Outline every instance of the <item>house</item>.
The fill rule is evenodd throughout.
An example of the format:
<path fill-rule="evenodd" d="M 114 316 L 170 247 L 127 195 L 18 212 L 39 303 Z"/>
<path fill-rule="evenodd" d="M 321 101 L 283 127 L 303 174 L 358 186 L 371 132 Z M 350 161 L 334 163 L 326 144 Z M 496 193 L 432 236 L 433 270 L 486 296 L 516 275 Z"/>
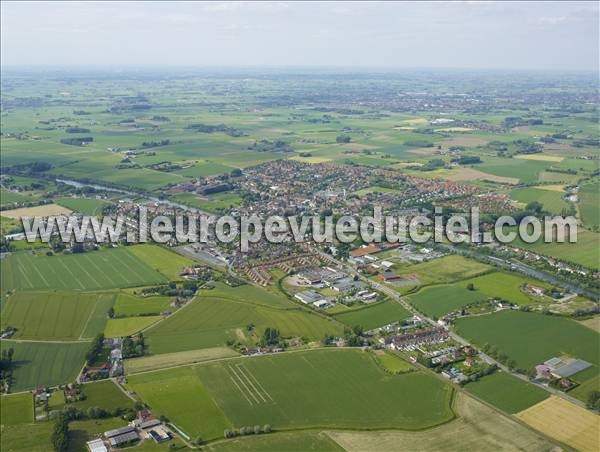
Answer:
<path fill-rule="evenodd" d="M 95 440 L 87 441 L 86 445 L 90 452 L 108 452 L 108 450 L 106 446 L 102 440 L 100 439 L 93 439 Z"/>
<path fill-rule="evenodd" d="M 531 284 L 527 284 L 526 286 L 526 290 L 535 295 L 539 296 L 543 296 L 545 292 L 545 289 L 541 288 L 542 287 L 535 286 Z"/>
<path fill-rule="evenodd" d="M 372 253 L 376 253 L 382 250 L 379 247 L 371 245 L 366 245 L 361 247 L 360 247 L 349 252 L 350 257 L 360 257 L 365 256 Z"/>
<path fill-rule="evenodd" d="M 332 289 L 338 292 L 347 292 L 352 290 L 361 288 L 362 286 L 363 285 L 359 282 L 351 279 L 343 279 L 345 280 L 340 280 L 331 285 Z"/>
<path fill-rule="evenodd" d="M 389 261 L 388 261 L 385 260 L 380 262 L 380 266 L 384 268 L 385 269 L 389 269 L 394 266 L 394 263 Z"/>
<path fill-rule="evenodd" d="M 313 306 L 317 308 L 322 309 L 330 307 L 333 307 L 333 304 L 328 301 L 324 299 L 318 301 L 313 303 Z"/>
<path fill-rule="evenodd" d="M 319 272 L 313 271 L 305 271 L 298 273 L 297 277 L 298 277 L 299 281 L 303 283 L 308 285 L 312 285 L 321 283 L 321 275 Z"/>
<path fill-rule="evenodd" d="M 393 281 L 402 279 L 402 277 L 398 275 L 396 275 L 393 271 L 389 270 L 385 270 L 385 271 L 379 274 L 379 279 L 380 279 L 385 282 Z"/>

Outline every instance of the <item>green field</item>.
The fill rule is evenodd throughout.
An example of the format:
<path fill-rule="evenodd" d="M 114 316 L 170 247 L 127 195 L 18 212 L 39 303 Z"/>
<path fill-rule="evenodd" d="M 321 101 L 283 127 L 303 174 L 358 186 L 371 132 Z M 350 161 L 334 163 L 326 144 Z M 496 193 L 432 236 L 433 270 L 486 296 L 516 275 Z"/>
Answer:
<path fill-rule="evenodd" d="M 563 199 L 565 192 L 554 191 L 536 188 L 521 188 L 513 190 L 509 193 L 511 198 L 521 203 L 527 204 L 534 201 L 542 203 L 545 210 L 555 215 L 560 215 L 563 209 L 567 209 L 569 207 L 569 203 Z"/>
<path fill-rule="evenodd" d="M 58 204 L 67 208 L 74 212 L 86 215 L 94 215 L 99 216 L 102 212 L 102 208 L 110 203 L 105 201 L 91 198 L 78 198 L 62 197 L 53 200 Z"/>
<path fill-rule="evenodd" d="M 154 284 L 166 282 L 166 278 L 145 263 L 127 248 L 116 248 L 112 249 L 77 254 L 50 256 L 38 256 L 27 253 L 15 253 L 4 259 L 1 267 L 2 285 L 3 292 L 14 289 L 27 290 L 60 289 L 81 290 L 98 290 Z"/>
<path fill-rule="evenodd" d="M 86 397 L 86 399 L 68 404 L 82 410 L 86 410 L 91 407 L 98 407 L 106 410 L 112 412 L 118 408 L 125 409 L 133 407 L 134 403 L 130 398 L 126 396 L 122 390 L 117 387 L 117 384 L 109 380 L 90 383 L 82 385 L 82 392 Z"/>
<path fill-rule="evenodd" d="M 124 292 L 120 292 L 117 296 L 114 306 L 114 311 L 116 316 L 133 316 L 155 314 L 159 314 L 164 311 L 169 310 L 174 310 L 171 306 L 171 297 L 156 296 L 140 297 L 128 294 Z"/>
<path fill-rule="evenodd" d="M 29 423 L 33 421 L 34 412 L 33 397 L 32 393 L 20 393 L 22 394 L 6 395 L 1 396 L 0 401 L 0 422 L 2 426 L 15 425 L 25 423 Z"/>
<path fill-rule="evenodd" d="M 156 415 L 165 415 L 178 427 L 193 437 L 201 435 L 204 440 L 222 438 L 224 429 L 230 428 L 231 424 L 206 390 L 194 369 L 190 367 L 185 367 L 131 376 L 128 379 L 128 385 L 150 408 Z"/>
<path fill-rule="evenodd" d="M 549 397 L 549 392 L 501 371 L 497 371 L 494 373 L 484 377 L 475 382 L 470 383 L 465 386 L 466 390 L 470 393 L 490 404 L 508 413 L 513 414 L 519 412 L 536 404 Z"/>
<path fill-rule="evenodd" d="M 53 292 L 18 292 L 8 296 L 2 313 L 1 324 L 3 329 L 9 326 L 18 329 L 12 338 L 16 339 L 49 340 L 73 340 L 90 339 L 104 330 L 108 311 L 114 302 L 115 293 L 80 293 L 51 291 Z"/>
<path fill-rule="evenodd" d="M 408 297 L 409 301 L 416 307 L 427 315 L 437 319 L 448 313 L 480 300 L 487 297 L 479 291 L 471 291 L 466 289 L 466 283 L 462 282 L 451 285 L 446 285 L 430 287 L 426 287 Z"/>
<path fill-rule="evenodd" d="M 600 365 L 600 334 L 568 318 L 532 313 L 527 313 L 516 311 L 503 311 L 498 313 L 470 318 L 458 319 L 455 324 L 456 332 L 477 345 L 482 346 L 486 343 L 496 347 L 498 351 L 504 353 L 516 361 L 518 367 L 527 370 L 553 357 L 568 355 L 588 361 L 596 366 Z"/>
<path fill-rule="evenodd" d="M 50 440 L 53 428 L 53 422 L 32 422 L 27 424 L 23 423 L 12 425 L 4 425 L 0 437 L 0 444 L 3 452 L 14 452 L 18 451 L 29 452 L 47 452 L 53 449 Z"/>
<path fill-rule="evenodd" d="M 399 275 L 409 275 L 413 274 L 417 275 L 421 285 L 449 283 L 475 276 L 487 271 L 492 267 L 474 260 L 469 259 L 459 255 L 449 255 L 443 257 L 417 264 L 398 267 L 394 268 L 394 272 Z"/>
<path fill-rule="evenodd" d="M 579 193 L 580 202 L 579 205 L 581 217 L 585 226 L 589 228 L 598 228 L 600 225 L 600 181 L 596 180 L 595 182 L 585 184 L 581 186 Z"/>
<path fill-rule="evenodd" d="M 131 247 L 127 249 L 140 260 L 153 269 L 167 277 L 170 280 L 179 280 L 183 279 L 179 275 L 184 267 L 193 265 L 194 261 L 158 245 L 148 245 L 144 244 Z"/>
<path fill-rule="evenodd" d="M 289 451 L 294 452 L 319 451 L 320 452 L 344 452 L 343 448 L 325 434 L 311 431 L 299 431 L 297 432 L 277 432 L 266 435 L 254 436 L 240 437 L 227 441 L 207 446 L 206 450 L 210 452 L 258 451 L 273 452 Z"/>
<path fill-rule="evenodd" d="M 220 284 L 214 289 L 201 292 L 200 296 L 156 326 L 148 330 L 146 336 L 150 345 L 150 351 L 155 354 L 224 346 L 229 339 L 251 345 L 255 343 L 266 327 L 278 328 L 283 337 L 304 337 L 310 340 L 320 340 L 326 334 L 338 335 L 342 333 L 342 325 L 303 308 L 297 307 L 289 301 L 263 289 L 248 285 L 235 288 L 229 288 Z M 246 327 L 250 324 L 254 324 L 254 331 L 248 331 Z"/>
<path fill-rule="evenodd" d="M 205 439 L 222 437 L 223 428 L 270 423 L 275 429 L 288 428 L 292 429 L 324 427 L 339 428 L 422 429 L 453 419 L 450 403 L 453 388 L 428 373 L 416 372 L 393 376 L 381 369 L 367 353 L 355 350 L 322 350 L 317 351 L 266 356 L 250 359 L 237 359 L 211 364 L 202 364 L 188 368 L 180 368 L 129 377 L 129 385 L 157 412 L 164 414 L 191 435 L 199 434 Z"/>
<path fill-rule="evenodd" d="M 116 318 L 112 318 L 107 321 L 104 331 L 104 335 L 109 338 L 130 336 L 161 320 L 164 317 L 160 316 L 144 316 L 136 317 Z"/>
<path fill-rule="evenodd" d="M 560 259 L 590 268 L 596 269 L 600 268 L 600 253 L 597 246 L 600 242 L 600 233 L 586 230 L 578 226 L 577 233 L 577 243 L 571 243 L 566 242 L 562 243 L 553 242 L 549 243 L 544 243 L 543 238 L 534 243 L 528 243 L 521 241 L 518 235 L 512 245 L 555 258 Z"/>
<path fill-rule="evenodd" d="M 481 297 L 492 297 L 507 300 L 518 305 L 527 305 L 538 302 L 549 301 L 547 299 L 524 292 L 521 288 L 524 284 L 529 283 L 537 287 L 548 288 L 551 286 L 543 282 L 512 273 L 502 272 L 494 272 L 485 275 L 470 279 L 453 286 L 466 288 L 467 284 L 472 283 L 477 294 Z"/>
<path fill-rule="evenodd" d="M 1 350 L 14 348 L 13 365 L 13 374 L 14 382 L 11 386 L 11 391 L 16 392 L 33 388 L 37 386 L 52 386 L 69 382 L 73 382 L 84 364 L 84 358 L 90 344 L 88 342 L 68 343 L 17 342 L 3 340 L 0 344 Z"/>
<path fill-rule="evenodd" d="M 398 303 L 391 301 L 384 301 L 373 305 L 350 310 L 347 312 L 342 312 L 334 315 L 334 318 L 347 325 L 352 327 L 359 324 L 365 330 L 369 330 L 402 320 L 410 316 L 410 313 Z"/>

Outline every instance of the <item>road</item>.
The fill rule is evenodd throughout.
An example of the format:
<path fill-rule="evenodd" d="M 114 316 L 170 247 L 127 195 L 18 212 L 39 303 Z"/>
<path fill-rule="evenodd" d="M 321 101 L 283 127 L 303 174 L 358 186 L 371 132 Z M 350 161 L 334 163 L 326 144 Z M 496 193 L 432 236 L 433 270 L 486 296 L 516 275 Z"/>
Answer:
<path fill-rule="evenodd" d="M 416 315 L 433 326 L 441 327 L 436 321 L 428 317 L 419 311 L 404 299 L 393 289 L 381 283 L 369 279 L 364 276 L 359 274 L 350 266 L 341 262 L 320 250 L 315 249 L 319 254 L 332 263 L 342 268 L 350 274 L 357 274 L 361 280 L 373 288 L 383 293 L 400 304 L 408 311 L 414 315 Z M 478 350 L 480 358 L 484 359 L 488 364 L 495 365 L 503 371 L 515 377 L 532 384 L 552 394 L 567 400 L 581 407 L 586 408 L 585 403 L 568 395 L 563 392 L 536 382 L 532 382 L 527 376 L 509 369 L 508 367 L 481 351 L 467 340 L 457 334 L 445 326 L 444 327 L 452 339 L 464 346 L 469 346 Z"/>

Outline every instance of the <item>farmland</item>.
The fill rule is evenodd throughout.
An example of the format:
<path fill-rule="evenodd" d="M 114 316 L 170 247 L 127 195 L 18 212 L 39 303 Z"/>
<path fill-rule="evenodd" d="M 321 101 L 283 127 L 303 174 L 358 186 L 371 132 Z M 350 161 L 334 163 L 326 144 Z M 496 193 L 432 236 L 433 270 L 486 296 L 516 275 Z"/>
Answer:
<path fill-rule="evenodd" d="M 497 371 L 494 373 L 484 377 L 475 382 L 470 383 L 466 386 L 466 390 L 470 393 L 498 408 L 508 413 L 513 414 L 528 408 L 536 404 L 550 396 L 547 392 L 535 386 L 501 371 Z"/>
<path fill-rule="evenodd" d="M 84 363 L 84 357 L 89 346 L 89 342 L 65 343 L 21 342 L 11 341 L 1 341 L 1 350 L 12 348 L 14 352 L 13 363 L 13 374 L 14 382 L 11 386 L 13 392 L 30 389 L 42 385 L 56 385 L 74 381 Z"/>
<path fill-rule="evenodd" d="M 392 301 L 384 301 L 374 305 L 362 307 L 337 314 L 333 316 L 341 322 L 351 327 L 359 324 L 364 330 L 369 330 L 395 322 L 400 321 L 410 316 L 409 312 L 399 304 Z"/>
<path fill-rule="evenodd" d="M 224 346 L 228 340 L 237 340 L 251 345 L 266 327 L 279 328 L 283 337 L 305 337 L 312 340 L 319 340 L 326 334 L 341 334 L 342 326 L 338 323 L 301 308 L 296 308 L 287 301 L 256 287 L 243 286 L 235 289 L 216 288 L 195 299 L 190 304 L 146 332 L 151 352 L 155 354 L 176 352 L 196 349 Z M 252 332 L 247 329 L 248 324 L 253 324 Z M 283 309 L 280 304 L 288 307 Z"/>
<path fill-rule="evenodd" d="M 456 323 L 456 330 L 459 334 L 481 346 L 486 343 L 495 346 L 497 350 L 506 354 L 517 362 L 519 368 L 528 369 L 555 356 L 560 356 L 566 354 L 588 361 L 598 366 L 600 353 L 600 342 L 598 333 L 570 319 L 534 313 L 527 313 L 512 311 L 504 311 L 499 313 L 462 319 L 458 319 Z M 528 347 L 523 347 L 522 343 L 527 343 Z"/>
<path fill-rule="evenodd" d="M 10 326 L 18 329 L 13 338 L 36 340 L 44 339 L 51 340 L 73 340 L 90 339 L 103 330 L 106 322 L 108 312 L 114 301 L 114 294 L 110 293 L 99 294 L 91 293 L 76 294 L 71 292 L 18 292 L 8 297 L 6 304 L 2 312 L 2 327 Z"/>
<path fill-rule="evenodd" d="M 139 317 L 113 318 L 107 321 L 104 331 L 104 335 L 109 338 L 129 336 L 138 332 L 146 328 L 162 319 L 162 316 L 141 316 Z"/>
<path fill-rule="evenodd" d="M 29 423 L 33 421 L 33 396 L 29 393 L 22 393 L 13 395 L 3 396 L 0 400 L 0 418 L 3 427 L 9 425 L 15 425 L 25 423 Z"/>
<path fill-rule="evenodd" d="M 600 449 L 600 439 L 597 434 L 600 429 L 600 417 L 559 397 L 551 396 L 551 397 L 517 414 L 517 417 L 537 430 L 559 441 L 579 450 L 591 451 Z"/>
<path fill-rule="evenodd" d="M 127 249 L 141 261 L 159 273 L 171 280 L 181 279 L 179 275 L 183 268 L 192 264 L 191 260 L 164 248 L 156 245 L 144 245 L 133 246 Z"/>
<path fill-rule="evenodd" d="M 114 312 L 116 316 L 135 316 L 155 314 L 159 314 L 164 311 L 168 310 L 171 306 L 171 297 L 156 296 L 142 297 L 129 294 L 121 291 L 117 296 L 114 306 Z"/>
<path fill-rule="evenodd" d="M 77 408 L 83 410 L 96 406 L 113 413 L 117 408 L 125 409 L 133 406 L 133 401 L 122 392 L 113 381 L 100 381 L 87 384 L 82 387 L 82 393 L 85 394 L 85 399 L 77 402 L 72 402 L 72 406 Z"/>
<path fill-rule="evenodd" d="M 38 256 L 25 253 L 19 253 L 13 254 L 3 260 L 1 271 L 2 279 L 2 286 L 4 291 L 15 289 L 26 290 L 61 289 L 80 290 L 101 290 L 122 287 L 128 287 L 166 282 L 166 278 L 151 268 L 125 247 L 88 253 L 54 256 Z"/>
<path fill-rule="evenodd" d="M 108 205 L 109 203 L 104 201 L 95 199 L 87 198 L 71 198 L 63 197 L 55 200 L 57 204 L 63 206 L 71 211 L 86 215 L 101 215 L 103 207 Z"/>
<path fill-rule="evenodd" d="M 545 438 L 508 417 L 501 415 L 496 411 L 462 392 L 458 392 L 455 398 L 454 409 L 457 414 L 457 419 L 443 425 L 420 432 L 394 431 L 372 432 L 327 431 L 328 435 L 347 451 L 354 452 L 359 452 L 367 450 L 393 450 L 400 444 L 405 448 L 411 450 L 435 451 L 476 450 L 497 450 L 550 451 L 556 447 Z"/>
<path fill-rule="evenodd" d="M 432 317 L 440 317 L 447 313 L 461 308 L 469 304 L 480 300 L 484 295 L 476 291 L 471 291 L 466 289 L 466 284 L 462 284 L 448 285 L 429 287 L 424 288 L 415 294 L 409 296 L 409 301 L 420 310 Z"/>
<path fill-rule="evenodd" d="M 308 432 L 278 432 L 274 434 L 241 438 L 208 446 L 206 450 L 212 452 L 253 451 L 267 451 L 276 452 L 284 450 L 289 451 L 301 451 L 342 452 L 344 449 L 333 441 L 326 433 L 306 431 Z"/>
<path fill-rule="evenodd" d="M 416 274 L 422 285 L 448 283 L 464 279 L 478 275 L 487 271 L 491 268 L 487 265 L 458 255 L 449 255 L 429 261 L 413 265 L 400 267 L 394 271 L 399 275 L 405 275 Z"/>
<path fill-rule="evenodd" d="M 168 416 L 189 434 L 200 434 L 206 438 L 220 436 L 224 427 L 270 423 L 275 428 L 337 427 L 422 429 L 450 420 L 454 416 L 449 406 L 452 389 L 436 378 L 420 371 L 392 377 L 379 368 L 368 354 L 358 351 L 340 351 L 332 350 L 290 354 L 246 360 L 234 360 L 212 364 L 201 364 L 191 368 L 182 368 L 129 377 L 129 385 L 157 411 Z M 184 409 L 179 401 L 185 395 L 183 386 L 196 388 L 188 397 L 198 398 L 192 404 L 188 398 Z M 352 377 L 342 380 L 335 377 L 340 373 Z M 360 383 L 361 391 L 355 390 Z"/>
<path fill-rule="evenodd" d="M 214 348 L 206 348 L 195 350 L 161 354 L 129 359 L 125 360 L 125 369 L 128 374 L 132 374 L 144 372 L 181 365 L 187 365 L 210 360 L 233 357 L 238 356 L 238 353 L 229 348 L 223 347 L 218 347 Z"/>

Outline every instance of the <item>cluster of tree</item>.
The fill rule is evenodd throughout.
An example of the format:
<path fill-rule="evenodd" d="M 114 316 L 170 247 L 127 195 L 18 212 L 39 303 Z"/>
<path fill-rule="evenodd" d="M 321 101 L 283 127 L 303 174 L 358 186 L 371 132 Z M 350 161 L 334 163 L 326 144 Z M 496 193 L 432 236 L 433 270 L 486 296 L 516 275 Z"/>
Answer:
<path fill-rule="evenodd" d="M 263 333 L 261 341 L 261 345 L 268 346 L 279 345 L 282 339 L 281 338 L 279 329 L 275 328 L 267 327 Z"/>
<path fill-rule="evenodd" d="M 91 132 L 90 129 L 79 127 L 69 127 L 64 130 L 68 133 L 89 133 Z"/>
<path fill-rule="evenodd" d="M 123 358 L 139 357 L 144 355 L 145 343 L 145 339 L 143 333 L 140 332 L 135 338 L 127 337 L 123 338 L 122 348 L 122 352 Z"/>
<path fill-rule="evenodd" d="M 526 119 L 519 117 L 506 117 L 503 122 L 504 128 L 511 128 L 519 126 L 536 125 L 543 125 L 543 120 L 538 118 L 534 118 Z"/>
<path fill-rule="evenodd" d="M 593 390 L 588 393 L 587 402 L 587 404 L 588 408 L 596 410 L 600 410 L 600 391 L 596 390 Z"/>
<path fill-rule="evenodd" d="M 344 332 L 344 338 L 347 346 L 355 347 L 359 347 L 364 345 L 363 333 L 363 329 L 361 325 L 355 325 L 352 329 L 346 328 Z"/>
<path fill-rule="evenodd" d="M 50 163 L 42 161 L 37 161 L 31 163 L 21 164 L 12 166 L 11 169 L 21 174 L 33 174 L 45 172 L 49 170 L 53 167 Z"/>
<path fill-rule="evenodd" d="M 142 295 L 150 295 L 157 294 L 163 296 L 176 296 L 189 297 L 194 295 L 197 290 L 198 286 L 197 282 L 193 281 L 184 281 L 179 287 L 175 282 L 171 282 L 168 284 L 163 285 L 144 288 L 140 289 L 139 293 Z"/>
<path fill-rule="evenodd" d="M 5 385 L 10 382 L 12 375 L 12 364 L 14 353 L 14 348 L 9 348 L 1 351 L 0 356 L 0 382 L 4 383 L 4 387 Z"/>
<path fill-rule="evenodd" d="M 69 430 L 68 419 L 61 413 L 56 418 L 51 438 L 51 442 L 54 450 L 57 452 L 67 452 L 69 445 Z"/>
<path fill-rule="evenodd" d="M 100 356 L 102 352 L 105 338 L 103 333 L 99 333 L 93 340 L 88 351 L 86 355 L 86 360 L 88 365 L 92 365 L 97 361 Z"/>
<path fill-rule="evenodd" d="M 253 427 L 240 427 L 239 431 L 233 430 L 228 429 L 224 430 L 224 438 L 232 438 L 239 435 L 242 436 L 253 434 L 271 433 L 272 429 L 269 424 L 265 424 L 264 426 L 256 425 Z"/>
<path fill-rule="evenodd" d="M 221 132 L 233 137 L 240 137 L 248 135 L 244 131 L 228 126 L 224 124 L 214 125 L 210 125 L 199 123 L 191 124 L 185 128 L 191 129 L 197 132 L 210 134 L 212 133 Z"/>
<path fill-rule="evenodd" d="M 462 165 L 477 164 L 481 163 L 482 161 L 480 157 L 478 156 L 463 156 L 456 158 L 452 159 L 452 162 L 454 162 Z"/>
<path fill-rule="evenodd" d="M 428 171 L 432 171 L 437 169 L 442 168 L 445 166 L 445 162 L 441 159 L 432 159 L 423 165 L 419 166 L 419 165 L 410 166 L 407 168 L 411 169 L 425 172 Z"/>
<path fill-rule="evenodd" d="M 141 146 L 143 147 L 141 148 L 151 148 L 155 147 L 164 146 L 171 144 L 171 140 L 169 139 L 163 139 L 165 140 L 143 142 Z"/>
<path fill-rule="evenodd" d="M 482 346 L 483 352 L 487 354 L 493 358 L 497 361 L 507 366 L 509 369 L 514 370 L 516 369 L 516 362 L 514 359 L 510 359 L 508 355 L 498 350 L 496 347 L 487 343 Z"/>
<path fill-rule="evenodd" d="M 71 145 L 76 146 L 82 146 L 87 143 L 93 142 L 94 141 L 93 137 L 89 136 L 88 137 L 84 137 L 64 138 L 59 141 L 63 144 Z"/>
<path fill-rule="evenodd" d="M 264 140 L 256 141 L 251 145 L 247 149 L 260 152 L 292 152 L 293 150 L 289 144 L 282 140 L 271 141 L 263 139 Z"/>
<path fill-rule="evenodd" d="M 336 138 L 336 143 L 350 143 L 351 141 L 351 136 L 350 136 L 346 134 L 341 134 L 343 135 L 338 135 Z"/>
<path fill-rule="evenodd" d="M 461 381 L 461 385 L 464 385 L 470 382 L 473 382 L 478 380 L 483 377 L 491 374 L 497 370 L 497 366 L 496 365 L 493 365 L 485 367 L 479 371 L 473 373 L 468 376 L 468 380 Z"/>
<path fill-rule="evenodd" d="M 151 118 L 151 120 L 156 121 L 170 121 L 170 120 L 167 116 L 157 115 L 153 115 Z"/>
<path fill-rule="evenodd" d="M 91 115 L 91 112 L 90 112 L 83 110 L 74 110 L 73 113 L 75 115 L 81 116 L 86 115 Z"/>
<path fill-rule="evenodd" d="M 424 140 L 410 140 L 405 142 L 404 141 L 404 145 L 411 147 L 422 147 L 429 148 L 434 147 L 434 143 Z"/>
<path fill-rule="evenodd" d="M 242 170 L 238 168 L 236 168 L 232 170 L 230 174 L 232 178 L 233 177 L 240 177 L 242 174 Z"/>

